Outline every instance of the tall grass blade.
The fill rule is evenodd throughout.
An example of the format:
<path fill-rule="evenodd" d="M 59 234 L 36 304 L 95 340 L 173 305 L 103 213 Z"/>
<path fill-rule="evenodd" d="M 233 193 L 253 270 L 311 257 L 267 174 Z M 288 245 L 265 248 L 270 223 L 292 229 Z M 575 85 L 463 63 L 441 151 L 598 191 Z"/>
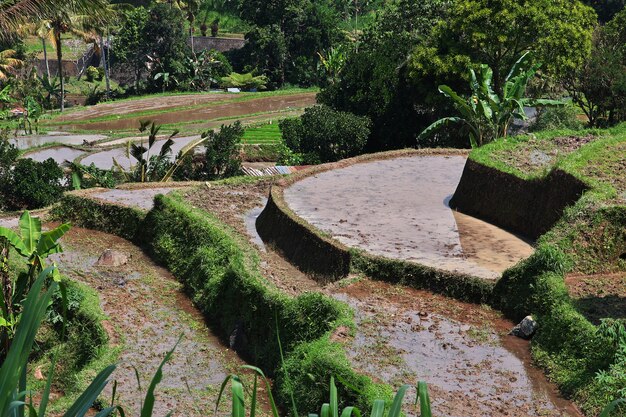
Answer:
<path fill-rule="evenodd" d="M 272 417 L 279 417 L 279 413 L 272 394 L 271 386 L 269 381 L 266 377 L 261 369 L 257 367 L 249 365 L 244 365 L 243 368 L 253 370 L 256 374 L 260 375 L 265 384 L 268 395 L 269 400 L 272 413 Z"/>
<path fill-rule="evenodd" d="M 100 372 L 94 379 L 88 387 L 79 397 L 63 416 L 64 417 L 83 417 L 93 404 L 109 381 L 108 379 L 117 366 L 114 365 L 110 365 Z"/>
<path fill-rule="evenodd" d="M 355 407 L 351 406 L 347 407 L 345 407 L 341 414 L 341 417 L 352 417 L 354 414 L 354 417 L 361 417 L 361 414 L 359 409 Z"/>
<path fill-rule="evenodd" d="M 335 385 L 334 377 L 331 376 L 330 385 L 330 417 L 339 417 L 338 408 L 338 396 L 336 384 Z"/>
<path fill-rule="evenodd" d="M 155 401 L 155 395 L 154 393 L 157 386 L 161 381 L 163 377 L 163 367 L 171 358 L 176 348 L 182 339 L 183 336 L 182 333 L 178 340 L 172 349 L 168 351 L 159 366 L 153 377 L 146 393 L 146 394 L 140 416 L 143 417 L 152 417 Z"/>
<path fill-rule="evenodd" d="M 385 408 L 385 401 L 380 399 L 376 399 L 373 404 L 372 407 L 371 414 L 370 412 L 370 417 L 383 417 Z"/>
<path fill-rule="evenodd" d="M 402 403 L 405 394 L 410 385 L 406 385 L 401 386 L 395 396 L 389 411 L 388 417 L 401 417 L 402 413 L 401 408 L 402 410 Z"/>
<path fill-rule="evenodd" d="M 324 403 L 321 408 L 320 413 L 320 417 L 330 417 L 330 404 L 326 403 Z"/>
<path fill-rule="evenodd" d="M 420 407 L 420 417 L 432 417 L 429 397 L 427 384 L 423 381 L 418 381 L 418 393 L 416 401 L 419 401 Z"/>
<path fill-rule="evenodd" d="M 238 377 L 231 378 L 232 407 L 231 410 L 231 417 L 245 417 L 244 391 L 241 381 Z"/>

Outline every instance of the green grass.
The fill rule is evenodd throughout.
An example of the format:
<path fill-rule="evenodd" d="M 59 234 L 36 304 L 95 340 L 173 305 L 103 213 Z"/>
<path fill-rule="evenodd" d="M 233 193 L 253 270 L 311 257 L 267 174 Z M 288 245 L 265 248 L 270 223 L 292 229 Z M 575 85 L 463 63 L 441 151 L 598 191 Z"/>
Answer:
<path fill-rule="evenodd" d="M 279 143 L 282 139 L 282 135 L 277 121 L 273 121 L 273 122 L 249 127 L 245 131 L 243 138 L 243 143 L 256 144 Z"/>

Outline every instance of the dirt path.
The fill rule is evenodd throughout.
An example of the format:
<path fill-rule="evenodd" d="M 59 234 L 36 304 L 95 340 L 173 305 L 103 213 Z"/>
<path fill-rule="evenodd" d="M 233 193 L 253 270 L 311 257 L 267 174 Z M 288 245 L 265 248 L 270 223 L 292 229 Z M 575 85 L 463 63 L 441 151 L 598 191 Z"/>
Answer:
<path fill-rule="evenodd" d="M 466 273 L 486 279 L 496 279 L 506 269 L 532 253 L 532 247 L 525 241 L 493 225 L 451 210 L 447 204 L 460 179 L 465 162 L 465 156 L 413 156 L 356 164 L 345 168 L 324 172 L 297 182 L 284 191 L 285 200 L 296 214 L 346 245 L 362 248 L 373 254 L 416 262 L 433 267 Z"/>
<path fill-rule="evenodd" d="M 99 122 L 76 124 L 72 124 L 69 119 L 67 124 L 62 125 L 61 129 L 79 129 L 107 131 L 138 128 L 140 121 L 148 119 L 160 124 L 180 123 L 199 120 L 204 121 L 225 118 L 230 118 L 257 113 L 308 107 L 315 103 L 315 93 L 297 93 L 299 94 L 269 96 L 250 99 L 245 101 L 224 103 L 209 103 L 205 106 L 197 108 L 176 110 L 175 108 L 168 112 L 160 113 L 148 116 L 128 117 Z M 126 114 L 123 104 L 114 114 L 118 114 L 122 117 Z"/>
<path fill-rule="evenodd" d="M 414 383 L 418 379 L 428 382 L 434 415 L 472 417 L 537 416 L 545 417 L 582 416 L 573 405 L 559 396 L 555 386 L 549 384 L 540 370 L 531 366 L 528 342 L 506 335 L 513 325 L 488 308 L 453 300 L 427 292 L 363 279 L 345 286 L 331 286 L 325 289 L 355 309 L 357 331 L 355 336 L 344 340 L 350 358 L 354 366 L 377 380 L 391 384 L 396 388 L 405 383 Z"/>
<path fill-rule="evenodd" d="M 170 410 L 174 410 L 174 416 L 206 416 L 213 410 L 220 384 L 228 373 L 235 371 L 244 363 L 214 336 L 204 323 L 200 314 L 181 291 L 181 286 L 168 271 L 157 266 L 138 248 L 129 242 L 114 236 L 91 230 L 73 228 L 63 237 L 64 253 L 56 256 L 57 264 L 63 273 L 98 290 L 103 310 L 109 317 L 107 328 L 110 334 L 111 343 L 123 345 L 118 368 L 114 375 L 122 403 L 135 414 L 139 407 L 139 398 L 133 366 L 139 371 L 144 392 L 153 374 L 167 350 L 171 349 L 182 334 L 183 338 L 178 346 L 172 360 L 164 369 L 164 378 L 157 391 L 156 415 L 163 416 Z M 98 257 L 107 249 L 113 249 L 129 257 L 128 265 L 116 267 L 95 266 Z"/>

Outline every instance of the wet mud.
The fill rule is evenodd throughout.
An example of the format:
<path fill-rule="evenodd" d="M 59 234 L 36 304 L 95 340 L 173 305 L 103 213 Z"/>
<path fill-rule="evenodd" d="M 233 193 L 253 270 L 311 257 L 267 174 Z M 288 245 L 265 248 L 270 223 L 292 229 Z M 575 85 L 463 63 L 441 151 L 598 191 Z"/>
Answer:
<path fill-rule="evenodd" d="M 182 293 L 181 286 L 168 271 L 156 265 L 137 247 L 118 237 L 91 230 L 73 228 L 62 239 L 65 252 L 54 257 L 62 273 L 98 290 L 103 310 L 108 317 L 106 328 L 112 344 L 122 346 L 118 367 L 113 376 L 118 382 L 117 388 L 121 402 L 127 409 L 127 415 L 137 413 L 140 406 L 134 367 L 138 370 L 144 392 L 166 352 L 171 349 L 182 336 L 171 361 L 164 368 L 163 382 L 158 386 L 155 414 L 162 416 L 174 409 L 174 416 L 206 416 L 213 410 L 220 385 L 228 373 L 236 371 L 243 362 L 213 335 L 187 297 Z M 118 267 L 95 266 L 97 259 L 107 249 L 113 249 L 130 257 L 128 264 Z"/>
<path fill-rule="evenodd" d="M 139 127 L 140 121 L 149 119 L 159 124 L 167 124 L 187 122 L 199 120 L 206 121 L 221 118 L 230 118 L 263 112 L 269 112 L 297 108 L 307 107 L 315 104 L 315 93 L 301 93 L 299 94 L 256 98 L 245 101 L 207 105 L 206 107 L 178 110 L 151 115 L 80 124 L 72 124 L 62 125 L 62 129 L 81 129 L 106 131 L 130 129 L 135 129 Z M 114 114 L 126 115 L 122 106 Z"/>
<path fill-rule="evenodd" d="M 313 225 L 346 245 L 360 248 L 376 255 L 416 262 L 432 267 L 465 273 L 487 279 L 497 279 L 504 270 L 530 255 L 533 250 L 529 243 L 514 235 L 493 225 L 451 210 L 447 204 L 459 182 L 465 162 L 465 156 L 413 156 L 356 164 L 345 168 L 324 172 L 297 182 L 284 191 L 285 201 L 295 213 Z"/>
<path fill-rule="evenodd" d="M 556 387 L 548 382 L 540 370 L 531 365 L 528 342 L 507 334 L 514 324 L 500 318 L 499 314 L 485 307 L 463 303 L 430 293 L 363 279 L 342 288 L 329 288 L 336 298 L 346 302 L 354 309 L 357 326 L 356 334 L 343 340 L 348 350 L 348 355 L 354 366 L 377 380 L 391 384 L 396 388 L 405 383 L 413 384 L 417 380 L 427 380 L 434 414 L 441 417 L 560 416 L 582 416 L 573 405 L 559 396 Z"/>

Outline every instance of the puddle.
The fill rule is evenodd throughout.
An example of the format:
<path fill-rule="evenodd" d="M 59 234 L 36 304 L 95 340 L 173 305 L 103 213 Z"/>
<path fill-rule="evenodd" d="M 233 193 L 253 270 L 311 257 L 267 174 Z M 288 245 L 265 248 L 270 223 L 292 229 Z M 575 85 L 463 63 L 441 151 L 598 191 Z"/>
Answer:
<path fill-rule="evenodd" d="M 292 95 L 263 97 L 240 102 L 210 105 L 206 107 L 183 110 L 174 110 L 170 112 L 148 116 L 136 117 L 89 123 L 77 125 L 69 124 L 62 127 L 66 129 L 79 129 L 107 131 L 125 129 L 138 129 L 140 121 L 149 119 L 159 124 L 179 123 L 199 120 L 203 121 L 220 118 L 231 118 L 255 113 L 276 111 L 291 108 L 307 107 L 315 104 L 315 93 L 302 93 Z M 122 108 L 118 108 L 114 114 L 126 114 Z"/>
<path fill-rule="evenodd" d="M 447 203 L 458 185 L 465 163 L 465 156 L 413 156 L 356 164 L 345 168 L 328 171 L 295 183 L 284 191 L 285 200 L 293 211 L 310 223 L 346 245 L 362 248 L 371 253 L 391 258 L 407 260 L 442 269 L 461 272 L 487 279 L 497 279 L 504 270 L 530 255 L 533 249 L 527 242 L 493 225 L 451 210 Z"/>
<path fill-rule="evenodd" d="M 36 161 L 42 162 L 50 158 L 54 160 L 59 164 L 63 164 L 66 160 L 71 162 L 85 154 L 85 152 L 80 150 L 69 147 L 64 146 L 55 147 L 45 148 L 40 150 L 36 150 L 28 153 L 22 156 L 24 158 L 28 158 L 32 159 Z"/>
<path fill-rule="evenodd" d="M 256 227 L 256 221 L 258 217 L 262 212 L 267 202 L 267 198 L 263 198 L 260 202 L 260 206 L 257 206 L 245 213 L 244 217 L 244 221 L 247 233 L 249 237 L 250 242 L 256 245 L 262 252 L 268 252 L 262 239 L 258 233 Z"/>
<path fill-rule="evenodd" d="M 333 292 L 336 298 L 346 302 L 354 309 L 358 329 L 355 336 L 347 342 L 349 358 L 355 367 L 375 378 L 398 387 L 404 383 L 414 383 L 418 379 L 428 382 L 434 413 L 438 416 L 489 417 L 518 415 L 531 416 L 582 416 L 573 405 L 559 396 L 555 387 L 547 381 L 541 371 L 531 365 L 528 342 L 504 334 L 514 325 L 502 319 L 494 312 L 425 292 L 368 281 L 362 281 Z"/>
<path fill-rule="evenodd" d="M 57 143 L 69 145 L 82 145 L 85 141 L 90 142 L 101 140 L 106 138 L 106 136 L 98 134 L 82 134 L 76 135 L 64 134 L 61 132 L 51 132 L 52 134 L 33 136 L 18 137 L 10 140 L 11 143 L 15 145 L 18 149 L 23 150 L 34 147 L 40 146 L 51 143 Z"/>
<path fill-rule="evenodd" d="M 166 351 L 174 346 L 179 337 L 183 336 L 170 363 L 164 367 L 163 381 L 157 389 L 156 415 L 164 415 L 170 410 L 174 410 L 174 416 L 203 416 L 207 414 L 200 407 L 208 409 L 214 406 L 220 384 L 229 373 L 243 363 L 212 334 L 203 321 L 201 315 L 182 292 L 181 286 L 168 271 L 156 265 L 137 247 L 120 238 L 100 232 L 73 227 L 62 239 L 65 252 L 54 256 L 61 272 L 98 290 L 103 310 L 109 317 L 107 331 L 113 344 L 123 344 L 118 367 L 113 376 L 118 382 L 118 391 L 121 401 L 131 413 L 139 409 L 139 397 L 133 365 L 138 369 L 144 392 Z M 128 264 L 120 267 L 103 267 L 94 265 L 100 254 L 110 247 L 131 257 Z M 191 390 L 191 394 L 186 390 L 188 385 Z"/>
<path fill-rule="evenodd" d="M 98 199 L 141 209 L 148 211 L 154 206 L 154 197 L 159 194 L 167 194 L 176 189 L 175 187 L 160 187 L 158 188 L 128 189 L 115 189 L 89 194 L 89 196 Z"/>
<path fill-rule="evenodd" d="M 113 157 L 125 169 L 129 169 L 130 166 L 136 164 L 136 159 L 126 157 L 126 146 L 114 149 L 95 153 L 89 155 L 82 160 L 80 164 L 87 166 L 93 164 L 100 169 L 109 170 L 113 168 Z M 170 160 L 173 160 L 180 150 L 189 143 L 199 138 L 201 136 L 191 136 L 185 137 L 173 138 L 174 142 L 171 148 Z M 150 155 L 157 155 L 167 140 L 157 140 L 150 151 Z M 147 146 L 147 139 L 144 137 L 144 145 Z M 135 143 L 141 144 L 141 140 Z"/>

